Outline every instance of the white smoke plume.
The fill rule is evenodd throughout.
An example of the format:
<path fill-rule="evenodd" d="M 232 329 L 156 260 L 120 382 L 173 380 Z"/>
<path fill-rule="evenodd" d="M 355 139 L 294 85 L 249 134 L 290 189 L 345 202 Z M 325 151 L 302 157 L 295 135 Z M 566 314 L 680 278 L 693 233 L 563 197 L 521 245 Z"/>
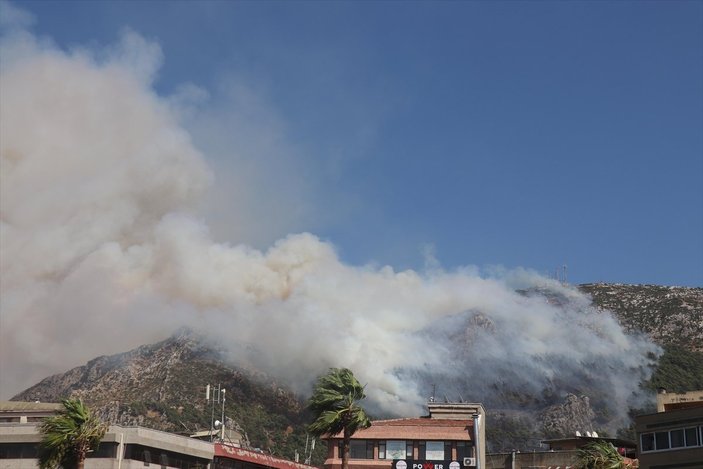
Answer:
<path fill-rule="evenodd" d="M 332 245 L 308 233 L 289 235 L 263 251 L 240 244 L 215 243 L 206 224 L 198 218 L 196 207 L 213 180 L 210 168 L 179 119 L 174 99 L 157 95 L 152 86 L 163 56 L 158 45 L 126 30 L 120 43 L 101 51 L 64 51 L 18 27 L 5 29 L 1 53 L 0 105 L 1 205 L 0 393 L 4 399 L 50 374 L 63 371 L 98 355 L 119 352 L 167 336 L 182 324 L 209 330 L 251 360 L 305 393 L 318 374 L 330 366 L 351 367 L 366 384 L 371 404 L 385 414 L 418 414 L 431 388 L 431 380 L 445 379 L 444 392 L 463 390 L 464 396 L 482 400 L 496 386 L 517 386 L 538 390 L 576 377 L 608 391 L 621 409 L 636 390 L 638 378 L 646 374 L 647 354 L 657 349 L 645 340 L 626 335 L 609 314 L 595 312 L 581 293 L 522 269 L 482 277 L 472 266 L 448 272 L 432 262 L 426 271 L 395 271 L 392 267 L 356 266 L 341 263 Z M 549 290 L 552 297 L 521 292 L 536 287 Z"/>

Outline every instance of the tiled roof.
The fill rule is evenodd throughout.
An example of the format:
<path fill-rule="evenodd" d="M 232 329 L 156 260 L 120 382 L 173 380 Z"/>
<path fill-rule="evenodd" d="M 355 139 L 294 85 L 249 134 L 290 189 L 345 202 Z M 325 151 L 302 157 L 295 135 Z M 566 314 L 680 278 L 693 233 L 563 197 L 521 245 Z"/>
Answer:
<path fill-rule="evenodd" d="M 472 420 L 466 420 L 420 418 L 405 418 L 401 419 L 383 420 L 373 421 L 369 428 L 357 431 L 351 439 L 430 440 L 471 440 L 472 430 Z M 341 433 L 330 438 L 341 438 Z"/>
<path fill-rule="evenodd" d="M 259 467 L 264 467 L 270 469 L 316 469 L 312 466 L 298 463 L 284 459 L 279 458 L 263 453 L 223 444 L 215 443 L 215 456 L 221 457 L 233 460 L 247 462 Z"/>

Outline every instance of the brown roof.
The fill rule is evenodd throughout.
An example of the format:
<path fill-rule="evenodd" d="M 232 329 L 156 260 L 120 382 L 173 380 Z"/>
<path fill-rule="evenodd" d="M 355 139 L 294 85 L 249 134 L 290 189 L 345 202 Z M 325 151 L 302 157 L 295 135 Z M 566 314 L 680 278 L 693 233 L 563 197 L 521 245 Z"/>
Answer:
<path fill-rule="evenodd" d="M 398 419 L 373 421 L 369 428 L 357 431 L 351 439 L 430 440 L 471 440 L 472 428 L 472 420 L 415 418 Z M 341 433 L 330 438 L 332 439 L 341 438 Z"/>

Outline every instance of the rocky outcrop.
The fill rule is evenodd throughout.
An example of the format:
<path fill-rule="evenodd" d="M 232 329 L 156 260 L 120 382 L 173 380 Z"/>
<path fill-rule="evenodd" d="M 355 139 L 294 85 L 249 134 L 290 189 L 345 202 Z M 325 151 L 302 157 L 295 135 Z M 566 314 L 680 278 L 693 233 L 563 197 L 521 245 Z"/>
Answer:
<path fill-rule="evenodd" d="M 695 351 L 703 351 L 703 288 L 644 285 L 607 284 L 598 283 L 581 285 L 579 289 L 592 297 L 594 303 L 598 308 L 612 311 L 626 330 L 634 332 L 644 332 L 653 340 L 661 345 L 676 345 Z"/>
<path fill-rule="evenodd" d="M 554 438 L 574 435 L 577 431 L 585 435 L 586 430 L 590 432 L 596 429 L 595 417 L 595 413 L 590 404 L 590 399 L 585 396 L 577 396 L 569 393 L 566 397 L 563 403 L 549 407 L 542 412 L 540 419 L 542 423 L 543 435 L 548 438 Z"/>

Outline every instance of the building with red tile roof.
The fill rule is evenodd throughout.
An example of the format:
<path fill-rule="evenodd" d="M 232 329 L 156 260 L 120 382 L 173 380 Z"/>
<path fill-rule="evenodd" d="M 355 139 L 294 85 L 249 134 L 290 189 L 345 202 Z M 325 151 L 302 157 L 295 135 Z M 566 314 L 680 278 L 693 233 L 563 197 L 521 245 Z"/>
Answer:
<path fill-rule="evenodd" d="M 432 464 L 433 469 L 449 469 L 449 464 L 453 463 L 451 468 L 482 467 L 479 462 L 485 459 L 485 410 L 481 404 L 469 403 L 428 403 L 429 415 L 424 417 L 406 418 L 373 421 L 369 428 L 357 431 L 352 437 L 349 469 L 363 469 L 390 468 L 393 460 L 403 460 L 409 469 L 413 469 L 414 465 Z M 324 469 L 341 469 L 341 450 L 342 434 L 327 436 L 328 450 L 328 457 L 324 464 Z"/>

